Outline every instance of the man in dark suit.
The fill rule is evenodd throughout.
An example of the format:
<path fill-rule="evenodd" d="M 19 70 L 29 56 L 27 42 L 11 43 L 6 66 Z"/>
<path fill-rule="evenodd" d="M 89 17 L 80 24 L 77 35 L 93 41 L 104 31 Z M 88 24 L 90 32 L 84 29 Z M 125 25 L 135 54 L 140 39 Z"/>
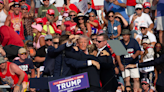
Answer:
<path fill-rule="evenodd" d="M 118 83 L 115 77 L 114 67 L 115 67 L 113 63 L 113 58 L 112 60 L 111 52 L 110 52 L 108 47 L 106 46 L 107 44 L 108 36 L 106 34 L 102 33 L 103 34 L 99 34 L 97 37 L 97 41 L 96 45 L 98 49 L 98 51 L 97 56 L 100 61 L 100 79 L 102 83 L 102 89 L 109 92 L 115 92 L 117 88 Z M 103 56 L 100 54 L 104 54 L 101 52 L 103 51 L 105 50 L 111 55 L 109 56 Z"/>

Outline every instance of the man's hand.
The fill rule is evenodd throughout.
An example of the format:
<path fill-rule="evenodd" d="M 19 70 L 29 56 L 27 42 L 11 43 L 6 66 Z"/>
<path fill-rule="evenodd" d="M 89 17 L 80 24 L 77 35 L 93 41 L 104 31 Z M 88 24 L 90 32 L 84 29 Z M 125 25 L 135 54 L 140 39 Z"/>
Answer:
<path fill-rule="evenodd" d="M 129 68 L 136 68 L 137 67 L 136 64 L 130 64 L 125 67 L 126 69 Z"/>
<path fill-rule="evenodd" d="M 69 38 L 69 43 L 72 43 L 72 40 L 76 37 L 74 35 L 70 35 Z"/>
<path fill-rule="evenodd" d="M 134 13 L 132 20 L 133 23 L 135 20 L 135 18 L 136 20 L 138 16 L 135 14 Z"/>
<path fill-rule="evenodd" d="M 119 5 L 119 2 L 116 0 L 112 2 L 114 3 L 112 4 Z"/>
<path fill-rule="evenodd" d="M 67 5 L 63 4 L 63 8 L 67 7 L 65 6 Z"/>
<path fill-rule="evenodd" d="M 100 52 L 101 54 L 99 55 L 104 56 L 110 56 L 110 54 L 105 50 L 104 50 Z"/>
<path fill-rule="evenodd" d="M 124 71 L 124 65 L 120 64 L 122 65 L 119 65 L 120 70 L 123 71 Z"/>
<path fill-rule="evenodd" d="M 102 5 L 101 9 L 102 13 L 104 11 L 104 7 Z"/>
<path fill-rule="evenodd" d="M 100 65 L 99 62 L 92 60 L 90 61 L 92 61 L 92 65 L 96 66 L 98 70 L 100 69 Z"/>
<path fill-rule="evenodd" d="M 136 57 L 135 55 L 131 55 L 131 56 L 134 60 Z"/>
<path fill-rule="evenodd" d="M 14 91 L 12 92 L 20 92 L 20 87 L 16 85 L 14 88 Z"/>
<path fill-rule="evenodd" d="M 30 92 L 35 92 L 37 90 L 34 88 L 30 88 Z"/>

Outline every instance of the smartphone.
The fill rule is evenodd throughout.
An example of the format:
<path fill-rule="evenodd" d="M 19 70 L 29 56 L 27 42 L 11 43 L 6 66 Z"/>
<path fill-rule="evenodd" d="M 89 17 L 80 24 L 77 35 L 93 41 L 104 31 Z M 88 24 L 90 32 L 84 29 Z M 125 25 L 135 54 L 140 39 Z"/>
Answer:
<path fill-rule="evenodd" d="M 67 0 L 64 0 L 64 4 L 67 5 Z"/>
<path fill-rule="evenodd" d="M 137 12 L 134 12 L 135 15 L 138 15 Z"/>
<path fill-rule="evenodd" d="M 66 17 L 65 20 L 66 21 L 68 21 L 72 19 L 70 17 Z"/>

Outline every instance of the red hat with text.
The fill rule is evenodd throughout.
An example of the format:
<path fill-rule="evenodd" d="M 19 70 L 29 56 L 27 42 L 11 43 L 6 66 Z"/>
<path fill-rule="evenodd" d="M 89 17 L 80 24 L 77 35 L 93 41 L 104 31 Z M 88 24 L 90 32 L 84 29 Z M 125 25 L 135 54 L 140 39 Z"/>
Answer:
<path fill-rule="evenodd" d="M 145 2 L 143 6 L 145 8 L 150 8 L 151 6 L 152 5 L 148 2 Z"/>
<path fill-rule="evenodd" d="M 56 14 L 54 13 L 56 12 L 52 9 L 48 9 L 47 12 L 47 14 L 52 15 Z"/>
<path fill-rule="evenodd" d="M 43 22 L 42 18 L 36 18 L 36 24 L 43 23 Z"/>

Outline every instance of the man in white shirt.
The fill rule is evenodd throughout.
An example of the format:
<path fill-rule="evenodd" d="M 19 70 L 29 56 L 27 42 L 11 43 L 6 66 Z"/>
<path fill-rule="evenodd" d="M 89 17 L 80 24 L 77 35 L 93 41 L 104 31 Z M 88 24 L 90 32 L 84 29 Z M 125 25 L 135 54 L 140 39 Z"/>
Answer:
<path fill-rule="evenodd" d="M 149 40 L 150 40 L 152 46 L 154 47 L 154 45 L 155 45 L 157 41 L 155 35 L 153 34 L 149 31 L 148 30 L 148 25 L 146 23 L 142 23 L 140 26 L 141 33 L 136 36 L 136 41 L 137 39 L 138 43 L 141 43 L 141 41 L 143 37 L 143 36 L 147 35 Z"/>
<path fill-rule="evenodd" d="M 132 32 L 132 36 L 134 34 L 133 38 L 134 36 L 134 39 L 136 35 L 134 33 L 136 32 L 136 34 L 140 34 L 141 32 L 139 28 L 140 28 L 141 23 L 146 23 L 148 25 L 148 29 L 146 30 L 151 31 L 153 29 L 154 25 L 149 15 L 144 13 L 143 12 L 143 6 L 141 4 L 137 4 L 135 7 L 135 9 L 136 13 L 130 16 L 129 25 L 130 23 L 130 29 Z"/>

